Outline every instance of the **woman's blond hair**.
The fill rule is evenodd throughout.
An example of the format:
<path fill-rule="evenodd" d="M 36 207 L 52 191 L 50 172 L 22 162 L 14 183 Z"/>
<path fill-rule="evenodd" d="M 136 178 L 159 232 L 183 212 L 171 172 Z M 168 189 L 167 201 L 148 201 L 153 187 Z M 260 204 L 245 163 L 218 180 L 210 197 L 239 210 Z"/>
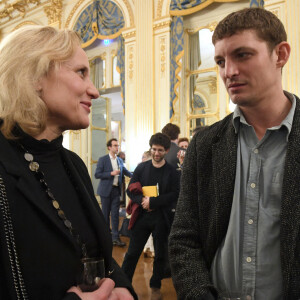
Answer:
<path fill-rule="evenodd" d="M 23 131 L 32 136 L 38 135 L 46 128 L 47 108 L 43 100 L 39 97 L 40 91 L 37 90 L 39 80 L 49 72 L 50 68 L 59 68 L 60 64 L 68 60 L 74 54 L 76 47 L 80 46 L 81 41 L 77 33 L 71 30 L 58 30 L 49 26 L 45 26 L 30 25 L 21 28 L 13 32 L 3 39 L 0 45 L 0 119 L 2 120 L 1 131 L 4 136 L 10 139 L 14 138 L 12 131 L 17 124 L 21 127 Z"/>

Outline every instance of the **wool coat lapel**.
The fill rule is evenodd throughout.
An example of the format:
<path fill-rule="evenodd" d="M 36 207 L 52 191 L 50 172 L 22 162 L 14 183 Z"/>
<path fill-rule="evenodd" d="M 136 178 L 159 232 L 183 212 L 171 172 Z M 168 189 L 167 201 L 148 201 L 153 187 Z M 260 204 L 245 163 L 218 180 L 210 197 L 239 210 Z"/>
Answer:
<path fill-rule="evenodd" d="M 224 229 L 228 227 L 228 221 L 230 217 L 233 197 L 236 171 L 237 143 L 237 136 L 235 133 L 232 123 L 232 118 L 230 115 L 227 119 L 228 126 L 225 125 L 223 130 L 218 133 L 212 145 L 212 159 L 211 157 L 213 176 L 213 183 L 215 194 L 214 196 L 215 200 L 215 206 L 217 209 L 217 215 L 222 214 L 227 216 L 223 218 L 217 218 L 218 223 L 216 224 L 217 236 L 218 238 L 222 239 L 224 233 Z M 215 242 L 220 243 L 220 239 Z"/>
<path fill-rule="evenodd" d="M 93 200 L 92 198 L 94 194 L 93 188 L 90 181 L 83 181 L 84 176 L 79 175 L 87 170 L 83 170 L 73 162 L 68 152 L 69 151 L 63 151 L 63 159 L 67 167 L 72 175 L 76 189 L 79 193 L 82 204 L 86 212 L 85 214 L 92 224 L 92 226 L 95 230 L 99 243 L 102 247 L 102 252 L 104 256 L 106 265 L 106 270 L 109 271 L 110 269 L 111 260 L 110 259 L 112 250 L 110 233 L 107 225 L 102 214 L 99 206 L 95 198 Z M 89 178 L 88 173 L 86 177 Z M 109 161 L 110 164 L 110 158 Z"/>
<path fill-rule="evenodd" d="M 300 224 L 300 108 L 299 99 L 297 100 L 292 129 L 289 136 L 286 158 L 282 192 L 281 213 L 280 235 L 281 243 L 281 262 L 284 281 L 288 282 L 293 278 L 290 278 L 292 274 L 294 279 L 298 277 L 298 283 L 300 279 L 299 271 L 300 267 L 299 258 L 300 242 L 299 238 Z M 285 291 L 287 294 L 289 291 Z"/>

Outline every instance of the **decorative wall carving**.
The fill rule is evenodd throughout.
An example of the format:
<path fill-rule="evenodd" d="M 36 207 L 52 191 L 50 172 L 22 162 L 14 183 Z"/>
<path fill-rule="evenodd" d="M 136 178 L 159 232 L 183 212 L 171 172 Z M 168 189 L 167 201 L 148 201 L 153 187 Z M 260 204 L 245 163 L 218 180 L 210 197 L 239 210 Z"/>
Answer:
<path fill-rule="evenodd" d="M 160 40 L 160 55 L 161 73 L 161 77 L 165 77 L 166 73 L 166 37 L 161 37 Z"/>
<path fill-rule="evenodd" d="M 18 17 L 23 17 L 30 11 L 44 4 L 49 2 L 49 0 L 17 0 L 13 1 L 7 0 L 2 0 L 0 3 L 0 25 L 2 25 Z"/>
<path fill-rule="evenodd" d="M 134 47 L 132 46 L 131 45 L 128 49 L 128 65 L 129 75 L 129 79 L 131 80 L 133 79 L 134 71 Z"/>
<path fill-rule="evenodd" d="M 61 23 L 62 7 L 62 0 L 51 0 L 51 4 L 47 6 L 44 7 L 44 10 L 47 16 L 48 20 L 48 24 L 53 24 L 58 22 L 59 24 Z"/>

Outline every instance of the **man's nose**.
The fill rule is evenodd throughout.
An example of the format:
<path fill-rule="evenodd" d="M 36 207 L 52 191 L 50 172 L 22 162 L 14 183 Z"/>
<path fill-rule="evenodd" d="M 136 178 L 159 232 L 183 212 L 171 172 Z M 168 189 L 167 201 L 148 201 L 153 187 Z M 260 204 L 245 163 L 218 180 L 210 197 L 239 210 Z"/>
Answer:
<path fill-rule="evenodd" d="M 225 68 L 224 72 L 225 78 L 231 78 L 239 74 L 238 68 L 237 64 L 232 61 L 228 60 L 227 60 L 225 64 Z"/>

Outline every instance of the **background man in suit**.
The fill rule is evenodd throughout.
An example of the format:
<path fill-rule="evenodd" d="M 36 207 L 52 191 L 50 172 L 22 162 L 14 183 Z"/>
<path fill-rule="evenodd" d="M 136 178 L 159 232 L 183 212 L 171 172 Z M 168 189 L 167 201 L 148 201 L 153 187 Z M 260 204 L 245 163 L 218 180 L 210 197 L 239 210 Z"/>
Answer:
<path fill-rule="evenodd" d="M 124 165 L 122 160 L 117 156 L 119 149 L 119 145 L 117 139 L 113 138 L 107 142 L 107 147 L 109 151 L 109 154 L 99 158 L 97 166 L 95 173 L 95 178 L 100 178 L 100 182 L 97 190 L 97 194 L 100 195 L 101 199 L 102 210 L 107 223 L 110 224 L 109 219 L 111 213 L 111 219 L 112 235 L 113 245 L 116 246 L 124 247 L 126 244 L 120 240 L 119 235 L 118 229 L 119 225 L 119 217 L 120 199 L 122 184 L 122 179 L 124 175 L 132 178 L 132 173 L 127 170 Z"/>
<path fill-rule="evenodd" d="M 187 150 L 181 180 L 181 189 L 174 221 L 170 237 L 170 257 L 173 280 L 179 299 L 223 299 L 232 298 L 261 300 L 266 299 L 300 299 L 300 162 L 300 103 L 297 96 L 282 90 L 282 69 L 287 62 L 290 54 L 290 47 L 283 24 L 272 12 L 257 8 L 249 8 L 230 14 L 217 25 L 212 38 L 215 46 L 215 60 L 219 68 L 221 77 L 231 99 L 237 106 L 233 113 L 194 136 Z"/>
<path fill-rule="evenodd" d="M 155 255 L 153 267 L 153 274 L 150 280 L 150 286 L 152 289 L 152 299 L 161 299 L 160 287 L 162 278 L 164 277 L 167 241 L 174 212 L 172 203 L 177 200 L 179 191 L 178 177 L 174 168 L 166 162 L 164 158 L 170 147 L 170 141 L 169 137 L 161 133 L 157 133 L 151 137 L 149 142 L 151 149 L 151 155 L 152 159 L 141 163 L 137 167 L 134 172 L 126 193 L 135 204 L 139 205 L 139 215 L 133 227 L 128 250 L 125 256 L 122 268 L 130 280 L 132 280 L 137 262 L 151 233 L 153 236 Z M 159 195 L 155 197 L 144 196 L 141 189 L 145 186 L 158 186 Z M 136 191 L 132 191 L 131 186 L 139 184 L 140 188 Z"/>

